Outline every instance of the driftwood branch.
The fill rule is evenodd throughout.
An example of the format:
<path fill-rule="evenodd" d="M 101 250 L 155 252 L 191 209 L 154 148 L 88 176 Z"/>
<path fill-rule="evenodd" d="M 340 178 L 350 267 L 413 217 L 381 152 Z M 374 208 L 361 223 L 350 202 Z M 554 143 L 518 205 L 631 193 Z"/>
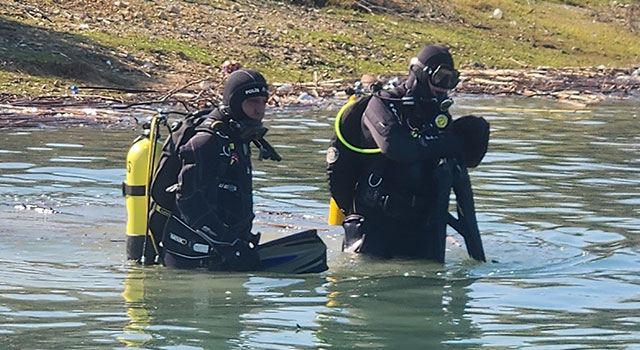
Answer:
<path fill-rule="evenodd" d="M 373 14 L 374 13 L 372 9 L 368 6 L 366 6 L 363 2 L 359 1 L 355 1 L 355 4 L 359 7 L 363 9 L 371 14 Z"/>

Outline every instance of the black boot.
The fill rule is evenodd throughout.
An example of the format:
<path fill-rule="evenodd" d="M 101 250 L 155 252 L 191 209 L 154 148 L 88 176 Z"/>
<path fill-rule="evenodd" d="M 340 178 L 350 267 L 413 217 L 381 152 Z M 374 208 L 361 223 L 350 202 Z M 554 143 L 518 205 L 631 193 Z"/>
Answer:
<path fill-rule="evenodd" d="M 342 246 L 342 251 L 349 252 L 359 252 L 361 247 L 364 240 L 363 224 L 365 219 L 362 215 L 356 214 L 351 214 L 345 218 L 342 225 L 345 231 L 345 235 Z"/>

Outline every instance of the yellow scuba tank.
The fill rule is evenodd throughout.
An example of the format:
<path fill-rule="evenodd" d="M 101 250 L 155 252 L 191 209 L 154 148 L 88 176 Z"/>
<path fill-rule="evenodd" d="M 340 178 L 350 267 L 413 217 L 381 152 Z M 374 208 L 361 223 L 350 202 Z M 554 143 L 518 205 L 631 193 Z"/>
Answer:
<path fill-rule="evenodd" d="M 331 196 L 329 205 L 328 222 L 329 225 L 340 226 L 344 222 L 345 216 L 338 206 L 335 200 Z M 340 116 L 352 102 L 353 103 L 357 98 L 355 94 L 350 95 L 347 103 L 343 106 L 339 112 Z"/>
<path fill-rule="evenodd" d="M 159 159 L 162 147 L 162 143 L 158 139 L 156 131 L 157 126 L 156 117 L 154 117 L 151 122 L 144 125 L 142 134 L 135 139 L 127 154 L 126 163 L 126 179 L 122 186 L 123 194 L 126 198 L 127 219 L 126 234 L 126 251 L 127 259 L 132 260 L 140 260 L 143 255 L 143 251 L 150 249 L 145 247 L 145 236 L 149 234 L 147 221 L 149 201 L 148 197 L 150 180 Z M 155 142 L 155 148 L 150 147 Z M 150 242 L 153 243 L 155 249 L 155 242 Z"/>

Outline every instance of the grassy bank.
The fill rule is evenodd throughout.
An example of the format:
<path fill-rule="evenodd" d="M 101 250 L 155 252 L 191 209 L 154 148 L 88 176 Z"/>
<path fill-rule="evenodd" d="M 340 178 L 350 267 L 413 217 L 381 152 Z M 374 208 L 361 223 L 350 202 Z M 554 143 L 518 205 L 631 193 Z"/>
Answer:
<path fill-rule="evenodd" d="M 418 52 L 424 43 L 435 42 L 449 45 L 456 61 L 462 68 L 502 68 L 525 69 L 539 66 L 560 67 L 632 67 L 640 64 L 640 3 L 636 1 L 510 1 L 505 0 L 399 1 L 298 1 L 292 2 L 262 1 L 170 0 L 95 0 L 26 0 L 0 4 L 0 87 L 5 93 L 34 95 L 67 93 L 70 85 L 111 86 L 115 87 L 169 89 L 191 81 L 208 79 L 215 85 L 224 78 L 218 68 L 226 59 L 236 59 L 248 67 L 259 69 L 273 82 L 304 82 L 316 80 L 354 79 L 364 73 L 387 75 L 405 71 L 410 58 Z"/>

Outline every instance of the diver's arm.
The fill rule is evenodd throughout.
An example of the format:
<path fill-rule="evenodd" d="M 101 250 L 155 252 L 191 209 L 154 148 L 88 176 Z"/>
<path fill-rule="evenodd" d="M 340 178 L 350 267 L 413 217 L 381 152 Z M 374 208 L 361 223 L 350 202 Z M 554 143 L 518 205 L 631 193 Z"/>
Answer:
<path fill-rule="evenodd" d="M 413 137 L 407 127 L 401 124 L 397 115 L 391 110 L 387 106 L 384 101 L 378 98 L 372 98 L 364 112 L 363 117 L 363 124 L 369 131 L 376 144 L 384 155 L 395 161 L 403 163 L 409 163 L 424 160 L 431 160 L 443 157 L 456 156 L 460 151 L 460 146 L 459 141 L 455 135 L 448 133 L 443 133 L 437 136 L 431 137 L 419 136 Z"/>

